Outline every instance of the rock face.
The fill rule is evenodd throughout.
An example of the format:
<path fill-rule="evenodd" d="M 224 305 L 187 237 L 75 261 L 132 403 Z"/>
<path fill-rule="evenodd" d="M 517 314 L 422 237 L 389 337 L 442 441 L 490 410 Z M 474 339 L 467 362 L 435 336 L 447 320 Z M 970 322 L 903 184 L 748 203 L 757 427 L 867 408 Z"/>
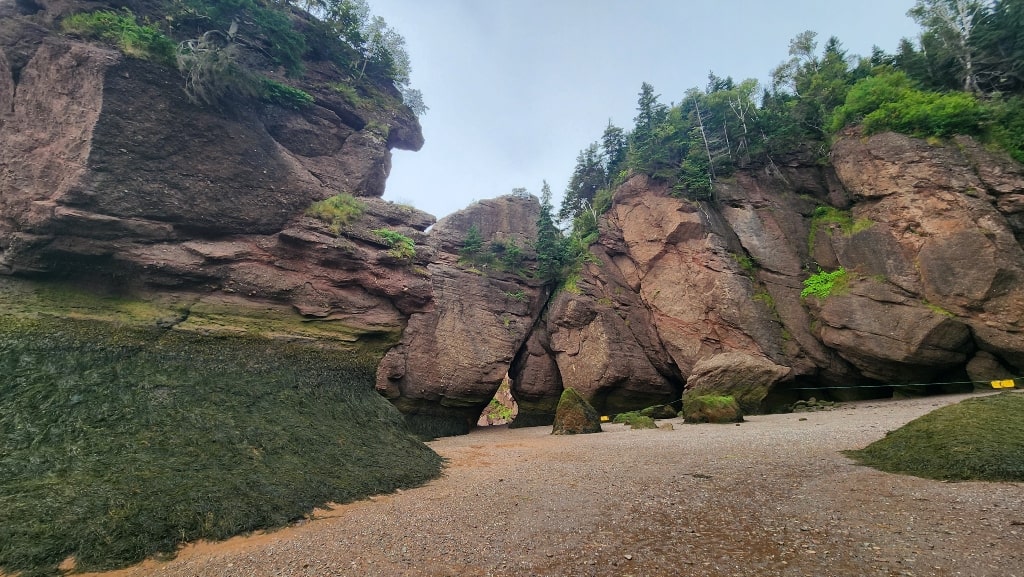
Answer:
<path fill-rule="evenodd" d="M 612 207 L 603 218 L 600 241 L 591 247 L 592 263 L 584 266 L 576 294 L 559 293 L 514 363 L 513 379 L 522 418 L 544 421 L 562 387 L 572 386 L 606 412 L 642 407 L 660 395 L 734 395 L 747 413 L 782 407 L 801 397 L 846 399 L 890 393 L 893 386 L 971 381 L 1024 373 L 1024 262 L 1020 222 L 1024 169 L 1006 156 L 984 150 L 966 137 L 940 146 L 890 132 L 865 138 L 854 132 L 841 137 L 833 148 L 830 168 L 794 157 L 768 170 L 746 170 L 716 184 L 716 202 L 697 202 L 674 198 L 663 187 L 637 176 L 616 190 Z M 846 282 L 827 298 L 801 297 L 804 280 L 818 270 L 832 271 L 846 269 Z"/>
<path fill-rule="evenodd" d="M 738 351 L 731 351 L 702 359 L 695 366 L 687 381 L 687 397 L 704 395 L 727 396 L 733 397 L 740 408 L 747 413 L 760 411 L 771 388 L 789 377 L 791 369 L 777 365 L 761 357 L 754 357 Z"/>
<path fill-rule="evenodd" d="M 27 15 L 14 15 L 3 24 L 14 38 L 0 53 L 0 272 L 7 274 L 100 278 L 118 285 L 188 292 L 199 301 L 284 305 L 313 320 L 342 323 L 372 338 L 397 338 L 409 313 L 429 302 L 430 281 L 387 255 L 389 247 L 369 230 L 387 226 L 421 241 L 434 217 L 415 210 L 399 210 L 379 199 L 390 164 L 390 146 L 417 148 L 423 143 L 416 118 L 398 107 L 394 116 L 373 118 L 370 111 L 353 107 L 328 90 L 314 91 L 316 104 L 300 111 L 269 105 L 242 106 L 227 112 L 190 103 L 177 70 L 124 56 L 114 49 L 47 34 L 41 25 L 77 6 L 71 1 Z M 363 198 L 365 217 L 339 233 L 303 213 L 314 202 L 343 192 Z M 372 120 L 407 138 L 386 140 L 367 128 Z M 416 260 L 424 264 L 431 251 L 424 246 Z"/>
<path fill-rule="evenodd" d="M 487 242 L 536 238 L 536 223 L 540 214 L 540 205 L 535 197 L 504 196 L 477 204 L 441 220 L 431 232 L 431 242 L 440 250 L 428 267 L 433 298 L 429 309 L 412 313 L 400 344 L 387 353 L 378 370 L 377 389 L 399 407 L 419 429 L 430 436 L 467 432 L 493 397 L 508 372 L 511 361 L 524 342 L 549 295 L 541 282 L 530 280 L 523 271 L 506 270 L 501 263 L 477 265 L 460 261 L 458 252 L 469 229 L 475 225 Z"/>
<path fill-rule="evenodd" d="M 466 432 L 507 374 L 520 411 L 515 424 L 551 424 L 562 391 L 571 387 L 604 414 L 677 402 L 685 390 L 734 394 L 748 412 L 786 405 L 802 397 L 828 398 L 892 392 L 889 386 L 977 379 L 1024 372 L 1024 167 L 963 137 L 939 146 L 897 134 L 843 134 L 834 145 L 829 167 L 798 155 L 718 181 L 713 202 L 686 201 L 642 175 L 629 180 L 618 189 L 577 279 L 556 291 L 533 276 L 539 202 L 522 194 L 482 201 L 435 224 L 432 215 L 381 200 L 393 148 L 418 149 L 423 143 L 418 121 L 397 99 L 394 86 L 362 87 L 357 99 L 329 87 L 342 80 L 327 62 L 308 62 L 302 78 L 284 79 L 314 96 L 314 104 L 298 110 L 255 100 L 227 110 L 194 104 L 186 97 L 178 71 L 52 32 L 60 16 L 101 4 L 65 0 L 0 4 L 0 274 L 172 299 L 181 313 L 165 323 L 221 335 L 250 333 L 318 347 L 323 336 L 335 347 L 380 359 L 375 386 L 427 435 Z M 816 271 L 847 270 L 846 282 L 827 298 L 802 297 L 803 281 Z M 353 195 L 357 209 L 339 220 L 306 214 L 315 202 Z M 486 244 L 481 255 L 459 254 L 474 226 Z M 144 10 L 146 2 L 114 3 Z"/>

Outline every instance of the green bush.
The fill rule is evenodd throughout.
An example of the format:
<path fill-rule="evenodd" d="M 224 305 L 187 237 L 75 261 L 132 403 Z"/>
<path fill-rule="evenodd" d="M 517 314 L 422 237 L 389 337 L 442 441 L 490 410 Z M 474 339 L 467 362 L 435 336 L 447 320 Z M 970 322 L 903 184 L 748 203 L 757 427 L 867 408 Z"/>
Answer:
<path fill-rule="evenodd" d="M 831 272 L 826 272 L 821 270 L 807 279 L 803 281 L 804 288 L 801 292 L 801 297 L 806 298 L 812 296 L 822 299 L 828 298 L 831 294 L 844 288 L 849 279 L 849 275 L 845 268 L 841 267 L 836 270 Z"/>
<path fill-rule="evenodd" d="M 169 65 L 174 64 L 176 46 L 174 42 L 160 31 L 156 26 L 138 24 L 134 15 L 129 10 L 118 13 L 113 11 L 100 11 L 70 15 L 61 22 L 61 27 L 64 32 L 85 38 L 112 43 L 128 56 L 157 62 Z"/>
<path fill-rule="evenodd" d="M 958 134 L 973 135 L 981 134 L 990 116 L 989 111 L 973 95 L 962 92 L 941 93 L 921 91 L 912 87 L 908 78 L 902 73 L 888 73 L 866 78 L 860 81 L 849 90 L 844 104 L 833 112 L 830 127 L 833 131 L 837 131 L 849 123 L 860 122 L 866 133 L 871 134 L 889 130 L 920 137 L 946 137 Z"/>
<path fill-rule="evenodd" d="M 365 210 L 365 205 L 350 194 L 342 193 L 317 202 L 310 206 L 306 211 L 306 215 L 320 220 L 328 224 L 332 232 L 338 234 L 342 227 L 359 218 Z"/>
<path fill-rule="evenodd" d="M 818 232 L 822 226 L 829 225 L 838 226 L 844 235 L 849 236 L 863 231 L 873 226 L 874 221 L 864 218 L 854 220 L 850 211 L 838 209 L 830 206 L 818 206 L 813 213 L 808 240 L 808 249 L 813 254 Z"/>
<path fill-rule="evenodd" d="M 1024 163 L 1024 96 L 1018 96 L 1007 100 L 993 102 L 991 106 L 993 121 L 990 127 L 989 136 L 990 141 L 1006 151 L 1019 162 Z"/>
<path fill-rule="evenodd" d="M 997 395 L 971 399 L 936 410 L 913 421 L 863 449 L 845 453 L 862 464 L 890 472 L 941 480 L 966 481 L 1024 482 L 1024 428 L 1017 426 L 1024 418 L 1024 394 L 1009 392 Z"/>
<path fill-rule="evenodd" d="M 266 102 L 295 110 L 300 110 L 309 106 L 314 103 L 314 97 L 308 93 L 304 91 L 268 78 L 262 78 L 262 84 L 261 99 Z"/>
<path fill-rule="evenodd" d="M 414 241 L 410 238 L 395 231 L 381 228 L 373 230 L 373 233 L 382 239 L 390 248 L 388 254 L 397 259 L 404 260 L 412 260 L 416 254 Z"/>

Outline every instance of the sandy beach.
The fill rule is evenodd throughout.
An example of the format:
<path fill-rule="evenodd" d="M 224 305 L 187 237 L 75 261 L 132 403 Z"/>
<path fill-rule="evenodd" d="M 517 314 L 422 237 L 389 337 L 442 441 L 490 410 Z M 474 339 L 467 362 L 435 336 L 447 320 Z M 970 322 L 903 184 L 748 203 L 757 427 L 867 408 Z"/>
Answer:
<path fill-rule="evenodd" d="M 419 488 L 318 511 L 311 520 L 274 532 L 185 547 L 173 561 L 153 561 L 105 576 L 390 576 L 921 576 L 1024 577 L 1024 485 L 1005 483 L 947 483 L 884 473 L 853 464 L 840 451 L 863 447 L 916 417 L 971 395 L 849 403 L 825 412 L 753 416 L 741 425 L 688 425 L 669 419 L 672 429 L 631 431 L 622 425 L 604 425 L 605 433 L 580 436 L 552 436 L 548 427 L 510 430 L 504 427 L 483 427 L 465 436 L 440 439 L 429 445 L 449 461 L 443 477 Z"/>

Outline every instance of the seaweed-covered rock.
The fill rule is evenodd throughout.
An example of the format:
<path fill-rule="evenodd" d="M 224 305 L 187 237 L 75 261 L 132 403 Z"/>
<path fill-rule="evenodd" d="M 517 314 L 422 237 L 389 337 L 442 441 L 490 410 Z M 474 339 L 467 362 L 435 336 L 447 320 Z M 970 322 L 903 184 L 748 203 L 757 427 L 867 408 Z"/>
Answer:
<path fill-rule="evenodd" d="M 600 416 L 594 408 L 578 393 L 572 387 L 564 390 L 560 398 L 555 417 L 552 434 L 584 434 L 601 432 Z"/>
<path fill-rule="evenodd" d="M 763 401 L 774 386 L 789 377 L 791 370 L 762 357 L 756 357 L 740 351 L 730 351 L 699 360 L 694 367 L 692 373 L 687 381 L 687 395 L 709 395 L 730 396 L 736 400 L 744 412 L 751 413 L 760 411 Z"/>
<path fill-rule="evenodd" d="M 731 396 L 723 396 L 688 394 L 684 398 L 682 414 L 686 423 L 737 423 L 743 421 L 743 413 L 735 398 Z"/>

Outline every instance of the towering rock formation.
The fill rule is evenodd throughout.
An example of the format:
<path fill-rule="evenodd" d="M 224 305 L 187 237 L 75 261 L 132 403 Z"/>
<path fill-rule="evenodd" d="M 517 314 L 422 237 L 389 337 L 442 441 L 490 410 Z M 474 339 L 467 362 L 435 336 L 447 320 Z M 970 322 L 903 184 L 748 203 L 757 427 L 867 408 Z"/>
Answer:
<path fill-rule="evenodd" d="M 891 132 L 866 138 L 853 131 L 835 144 L 829 168 L 795 157 L 767 170 L 747 170 L 715 185 L 716 202 L 696 202 L 672 197 L 664 187 L 638 176 L 619 187 L 577 285 L 580 294 L 559 293 L 513 365 L 513 391 L 520 403 L 520 420 L 547 422 L 560 390 L 571 385 L 608 413 L 676 397 L 682 388 L 734 393 L 748 411 L 767 410 L 806 394 L 845 396 L 889 394 L 888 385 L 979 380 L 1024 374 L 1024 285 L 1024 255 L 1020 242 L 1024 169 L 1004 155 L 984 150 L 967 137 L 936 145 Z M 801 297 L 804 280 L 817 271 L 847 270 L 845 284 L 827 298 Z"/>
<path fill-rule="evenodd" d="M 428 267 L 433 298 L 430 307 L 412 314 L 400 344 L 388 352 L 378 369 L 377 389 L 398 406 L 418 429 L 431 435 L 465 433 L 477 420 L 505 378 L 513 357 L 523 344 L 549 295 L 543 282 L 531 278 L 528 273 L 532 258 L 523 263 L 521 270 L 510 270 L 504 263 L 476 264 L 460 258 L 459 251 L 470 228 L 475 227 L 484 239 L 502 246 L 528 247 L 536 237 L 540 206 L 535 197 L 505 196 L 483 201 L 439 221 L 430 232 L 430 241 L 438 251 L 434 261 Z"/>
<path fill-rule="evenodd" d="M 176 304 L 167 329 L 227 335 L 243 333 L 347 351 L 379 362 L 375 387 L 426 431 L 464 432 L 510 370 L 522 424 L 549 421 L 562 389 L 572 387 L 606 414 L 678 400 L 684 389 L 740 388 L 745 410 L 764 410 L 791 400 L 806 388 L 963 380 L 1023 371 L 1024 173 L 1018 164 L 965 138 L 937 145 L 895 134 L 841 136 L 827 165 L 797 155 L 717 182 L 714 202 L 687 201 L 640 175 L 620 186 L 577 280 L 556 292 L 532 276 L 537 200 L 513 196 L 481 202 L 443 220 L 381 199 L 393 147 L 416 150 L 424 143 L 418 123 L 391 85 L 337 89 L 342 78 L 330 62 L 310 60 L 300 78 L 284 79 L 312 96 L 312 105 L 296 108 L 259 100 L 226 109 L 197 105 L 186 96 L 178 70 L 53 32 L 60 18 L 98 3 L 41 0 L 0 5 L 0 275 L 103 289 L 143 300 L 168 298 Z M 501 251 L 510 246 L 521 254 L 502 268 L 459 259 L 471 226 Z M 826 299 L 800 297 L 804 279 L 819 270 L 847 270 L 845 287 Z M 314 204 L 333 197 L 349 203 L 345 215 L 310 211 Z M 146 11 L 147 2 L 113 2 Z"/>

